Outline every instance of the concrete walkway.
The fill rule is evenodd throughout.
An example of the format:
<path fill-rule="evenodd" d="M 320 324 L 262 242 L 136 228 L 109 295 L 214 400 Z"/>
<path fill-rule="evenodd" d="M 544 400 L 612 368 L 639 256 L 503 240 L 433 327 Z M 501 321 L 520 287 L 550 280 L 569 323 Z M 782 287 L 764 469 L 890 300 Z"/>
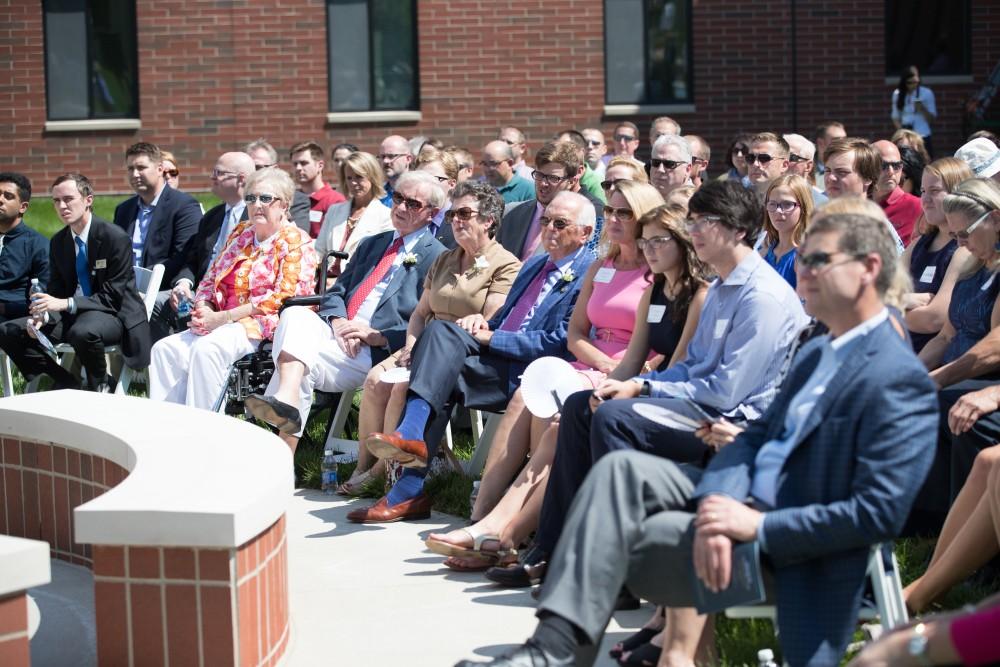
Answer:
<path fill-rule="evenodd" d="M 440 564 L 444 558 L 426 550 L 422 541 L 429 533 L 462 526 L 460 519 L 437 513 L 425 521 L 374 526 L 353 525 L 345 519 L 348 510 L 374 502 L 370 498 L 350 501 L 309 490 L 298 490 L 288 512 L 291 626 L 291 645 L 282 666 L 329 664 L 423 667 L 447 667 L 464 658 L 487 659 L 520 644 L 535 629 L 534 604 L 527 589 L 500 589 L 477 573 L 457 573 Z M 646 605 L 638 611 L 617 613 L 608 630 L 597 665 L 607 667 L 617 664 L 607 656 L 607 649 L 635 630 L 650 616 L 651 607 Z"/>

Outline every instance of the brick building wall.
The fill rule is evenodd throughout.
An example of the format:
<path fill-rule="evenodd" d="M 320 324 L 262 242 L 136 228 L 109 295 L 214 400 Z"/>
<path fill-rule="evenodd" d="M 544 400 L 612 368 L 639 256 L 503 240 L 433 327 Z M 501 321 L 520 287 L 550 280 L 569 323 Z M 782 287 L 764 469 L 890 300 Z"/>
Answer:
<path fill-rule="evenodd" d="M 259 136 L 267 137 L 282 152 L 297 141 L 313 137 L 328 145 L 346 140 L 374 153 L 386 134 L 423 134 L 478 150 L 502 124 L 512 124 L 524 130 L 533 149 L 561 128 L 599 126 L 609 134 L 619 119 L 603 116 L 604 89 L 603 6 L 602 0 L 418 0 L 421 123 L 327 124 L 326 10 L 323 0 L 137 0 L 139 46 L 141 131 L 45 132 L 46 108 L 41 2 L 0 1 L 0 107 L 11 119 L 0 127 L 1 168 L 25 171 L 41 193 L 58 173 L 75 169 L 90 175 L 101 192 L 126 190 L 122 152 L 134 140 L 152 140 L 174 151 L 186 172 L 185 189 L 208 189 L 208 173 L 217 155 Z M 675 114 L 684 131 L 705 135 L 713 148 L 712 173 L 721 171 L 724 146 L 735 131 L 767 129 L 811 135 L 815 124 L 830 117 L 842 120 L 851 134 L 874 137 L 890 134 L 889 103 L 892 87 L 884 82 L 883 3 L 857 0 L 834 3 L 804 0 L 795 3 L 795 60 L 792 56 L 791 0 L 759 0 L 751 6 L 739 0 L 692 0 L 695 114 Z M 934 129 L 940 155 L 960 144 L 962 102 L 979 87 L 1000 56 L 1000 0 L 973 1 L 972 20 L 973 83 L 934 85 L 940 115 Z M 650 116 L 632 117 L 646 136 Z"/>

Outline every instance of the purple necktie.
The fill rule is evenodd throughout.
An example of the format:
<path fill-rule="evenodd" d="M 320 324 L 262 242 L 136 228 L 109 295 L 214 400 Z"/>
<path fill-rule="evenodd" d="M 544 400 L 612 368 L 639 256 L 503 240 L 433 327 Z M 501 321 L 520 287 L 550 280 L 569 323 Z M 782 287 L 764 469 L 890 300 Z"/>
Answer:
<path fill-rule="evenodd" d="M 500 327 L 500 331 L 518 332 L 526 317 L 534 306 L 549 274 L 558 269 L 554 262 L 548 261 L 522 294 L 517 303 L 508 315 Z"/>

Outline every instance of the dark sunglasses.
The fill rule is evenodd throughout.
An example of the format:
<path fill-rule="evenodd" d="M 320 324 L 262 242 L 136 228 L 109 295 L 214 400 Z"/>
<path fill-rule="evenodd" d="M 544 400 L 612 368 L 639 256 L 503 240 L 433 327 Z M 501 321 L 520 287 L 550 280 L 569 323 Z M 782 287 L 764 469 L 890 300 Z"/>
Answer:
<path fill-rule="evenodd" d="M 254 205 L 259 200 L 262 205 L 269 205 L 274 201 L 281 198 L 270 194 L 262 194 L 258 195 L 252 194 L 247 194 L 243 197 L 245 202 L 250 205 Z"/>
<path fill-rule="evenodd" d="M 884 171 L 892 170 L 897 171 L 901 170 L 903 166 L 903 161 L 881 161 L 881 170 Z"/>
<path fill-rule="evenodd" d="M 650 162 L 653 169 L 657 169 L 663 167 L 667 170 L 673 170 L 680 166 L 688 163 L 681 161 L 679 161 L 652 158 Z"/>
<path fill-rule="evenodd" d="M 797 256 L 795 260 L 797 269 L 802 270 L 819 271 L 827 267 L 832 265 L 832 258 L 837 252 L 831 253 L 827 252 L 818 251 L 811 253 Z M 840 264 L 863 259 L 867 256 L 863 254 L 855 254 L 853 255 L 848 255 L 848 259 L 836 264 Z"/>
<path fill-rule="evenodd" d="M 638 140 L 637 136 L 625 135 L 621 134 L 617 134 L 613 136 L 615 141 L 622 141 L 629 142 Z"/>
<path fill-rule="evenodd" d="M 745 158 L 747 164 L 749 165 L 758 162 L 762 165 L 766 165 L 775 158 L 769 154 L 763 153 L 746 153 Z"/>
<path fill-rule="evenodd" d="M 624 221 L 631 221 L 635 219 L 635 214 L 633 210 L 629 208 L 617 208 L 609 206 L 604 206 L 603 211 L 605 219 L 610 219 L 611 217 L 615 217 L 619 220 Z"/>
<path fill-rule="evenodd" d="M 807 161 L 810 159 L 790 152 L 788 160 L 793 163 L 798 163 Z"/>
<path fill-rule="evenodd" d="M 555 230 L 560 231 L 573 224 L 573 222 L 568 220 L 557 218 L 551 218 L 543 216 L 544 217 L 539 218 L 539 225 L 544 228 L 551 224 Z"/>
<path fill-rule="evenodd" d="M 478 210 L 467 207 L 464 207 L 459 209 L 451 209 L 445 213 L 445 220 L 450 223 L 456 218 L 462 222 L 469 222 L 473 217 L 478 215 Z"/>
<path fill-rule="evenodd" d="M 618 183 L 630 180 L 621 178 L 620 179 L 606 180 L 601 182 L 601 186 L 603 190 L 609 190 L 613 187 L 617 185 Z"/>
<path fill-rule="evenodd" d="M 393 193 L 391 199 L 395 206 L 400 206 L 405 203 L 406 209 L 410 211 L 418 211 L 426 206 L 425 204 L 415 199 L 405 197 L 399 193 Z"/>
<path fill-rule="evenodd" d="M 165 170 L 164 173 L 165 176 L 173 178 L 177 178 L 179 175 L 179 170 L 175 169 L 171 170 Z"/>

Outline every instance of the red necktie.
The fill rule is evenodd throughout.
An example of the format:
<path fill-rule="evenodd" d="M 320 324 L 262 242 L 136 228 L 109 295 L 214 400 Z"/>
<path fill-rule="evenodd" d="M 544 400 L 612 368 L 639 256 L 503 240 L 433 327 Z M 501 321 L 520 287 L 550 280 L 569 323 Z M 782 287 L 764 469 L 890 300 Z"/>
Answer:
<path fill-rule="evenodd" d="M 387 274 L 403 244 L 402 238 L 397 238 L 388 248 L 373 271 L 366 277 L 351 297 L 347 306 L 347 319 L 353 319 L 366 299 L 375 287 Z"/>
<path fill-rule="evenodd" d="M 525 318 L 535 304 L 549 274 L 558 268 L 552 261 L 547 261 L 543 268 L 525 290 L 500 327 L 501 331 L 518 332 Z"/>

